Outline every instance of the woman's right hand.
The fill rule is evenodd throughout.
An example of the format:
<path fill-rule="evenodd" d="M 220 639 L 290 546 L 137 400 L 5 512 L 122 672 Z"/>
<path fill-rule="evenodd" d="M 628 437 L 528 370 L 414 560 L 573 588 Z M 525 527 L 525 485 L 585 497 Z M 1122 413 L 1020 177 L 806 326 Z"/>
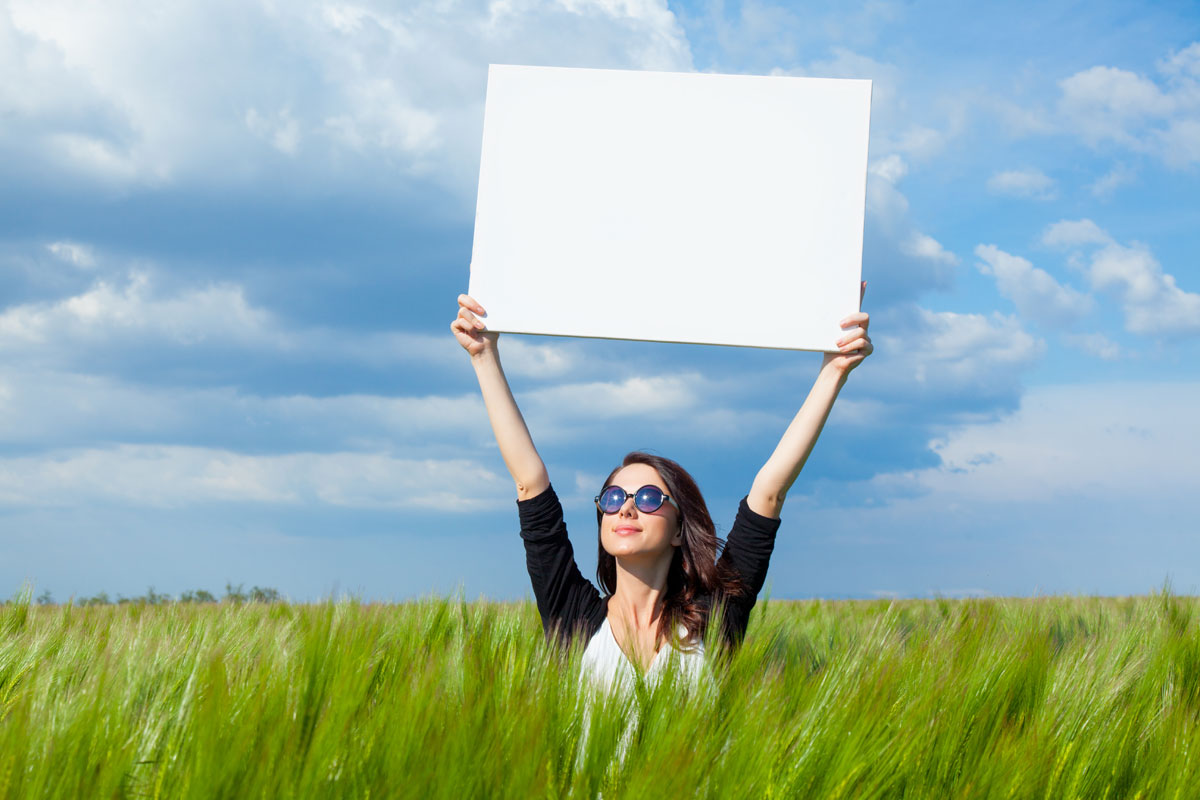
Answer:
<path fill-rule="evenodd" d="M 475 315 L 486 315 L 484 308 L 469 295 L 460 294 L 458 298 L 459 310 L 458 315 L 451 324 L 451 329 L 459 343 L 468 353 L 473 358 L 489 351 L 496 352 L 498 333 L 487 331 L 484 322 Z"/>

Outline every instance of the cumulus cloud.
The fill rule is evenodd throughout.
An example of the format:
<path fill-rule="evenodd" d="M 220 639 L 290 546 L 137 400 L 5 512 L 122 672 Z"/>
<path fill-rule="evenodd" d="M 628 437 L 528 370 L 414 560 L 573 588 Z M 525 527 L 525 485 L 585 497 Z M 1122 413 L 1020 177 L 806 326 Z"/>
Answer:
<path fill-rule="evenodd" d="M 1115 360 L 1121 357 L 1122 353 L 1120 346 L 1102 333 L 1089 333 L 1087 334 L 1067 334 L 1062 338 L 1067 345 L 1104 360 Z"/>
<path fill-rule="evenodd" d="M 1020 374 L 1044 353 L 1044 342 L 1025 331 L 1017 317 L 994 313 L 989 315 L 937 311 L 911 306 L 898 315 L 891 315 L 883 326 L 873 322 L 879 361 L 859 379 L 871 393 L 883 393 L 891 398 L 922 398 L 944 404 L 949 398 L 969 396 L 975 409 L 979 402 L 992 409 L 1020 392 Z"/>
<path fill-rule="evenodd" d="M 1102 199 L 1107 199 L 1113 196 L 1118 188 L 1131 184 L 1136 180 L 1137 174 L 1136 170 L 1122 163 L 1118 163 L 1108 172 L 1087 186 L 1093 196 Z"/>
<path fill-rule="evenodd" d="M 918 501 L 923 505 L 953 498 L 956 504 L 984 501 L 1005 503 L 1060 499 L 1073 494 L 1097 498 L 1161 496 L 1171 492 L 1192 492 L 1194 483 L 1193 454 L 1200 445 L 1200 422 L 1191 411 L 1200 401 L 1200 383 L 1146 384 L 1116 384 L 1047 386 L 1029 389 L 1016 413 L 1006 418 L 966 425 L 930 445 L 942 459 L 939 467 L 877 478 L 879 485 L 913 481 L 931 495 Z"/>
<path fill-rule="evenodd" d="M 1136 242 L 1130 246 L 1110 245 L 1093 253 L 1089 270 L 1089 277 L 1094 289 L 1111 291 L 1123 305 L 1126 329 L 1133 333 L 1150 334 L 1200 334 L 1200 294 L 1185 291 L 1176 285 L 1175 277 L 1165 273 L 1147 246 Z"/>
<path fill-rule="evenodd" d="M 151 445 L 121 445 L 102 449 L 65 450 L 44 455 L 0 458 L 0 506 L 71 507 L 95 503 L 158 508 L 175 508 L 214 503 L 239 503 L 397 510 L 424 509 L 453 513 L 509 507 L 513 488 L 509 480 L 471 460 L 405 459 L 382 453 L 293 453 L 278 455 L 251 455 L 213 448 Z"/>
<path fill-rule="evenodd" d="M 815 77 L 867 79 L 872 81 L 872 117 L 871 150 L 876 153 L 895 154 L 917 162 L 927 161 L 942 151 L 964 129 L 963 108 L 945 103 L 939 104 L 939 111 L 951 110 L 941 127 L 934 127 L 910 106 L 911 88 L 904 85 L 904 76 L 901 68 L 894 64 L 880 61 L 845 47 L 836 46 L 831 49 L 831 55 L 788 70 L 774 69 L 772 73 Z"/>
<path fill-rule="evenodd" d="M 1186 48 L 1170 54 L 1158 64 L 1158 79 L 1110 66 L 1095 66 L 1072 75 L 1059 82 L 1060 94 L 1058 109 L 1065 126 L 1093 146 L 1109 143 L 1156 156 L 1171 166 L 1181 167 L 1200 162 L 1200 67 L 1200 43 L 1192 43 Z"/>
<path fill-rule="evenodd" d="M 0 313 L 0 341 L 8 350 L 55 341 L 65 344 L 84 341 L 93 343 L 124 336 L 161 336 L 181 344 L 220 340 L 246 341 L 272 335 L 275 325 L 271 313 L 248 304 L 241 287 L 228 284 L 215 284 L 195 289 L 188 289 L 171 296 L 156 296 L 149 273 L 133 271 L 122 286 L 106 280 L 98 281 L 84 293 L 53 302 L 27 304 L 11 307 Z"/>
<path fill-rule="evenodd" d="M 93 7 L 57 0 L 13 0 L 0 13 L 0 64 L 7 78 L 0 90 L 0 109 L 7 120 L 0 147 L 10 160 L 18 154 L 66 176 L 85 176 L 122 185 L 193 183 L 227 186 L 259 182 L 266 175 L 303 173 L 327 180 L 422 173 L 464 197 L 473 189 L 488 62 L 683 70 L 693 68 L 686 36 L 664 0 L 605 2 L 586 0 L 442 3 L 431 0 L 397 5 L 380 2 L 260 4 L 183 2 L 147 15 L 141 3 L 125 0 Z M 284 157 L 278 166 L 258 155 L 263 143 Z"/>
<path fill-rule="evenodd" d="M 1042 243 L 1050 247 L 1071 247 L 1083 245 L 1106 244 L 1112 241 L 1111 237 L 1095 223 L 1089 219 L 1064 220 L 1051 224 L 1042 235 Z"/>
<path fill-rule="evenodd" d="M 1058 327 L 1065 326 L 1089 313 L 1094 305 L 1091 298 L 1075 289 L 1061 284 L 1047 272 L 1034 266 L 1026 259 L 1006 253 L 994 245 L 979 244 L 974 251 L 980 262 L 976 265 L 982 273 L 994 277 L 999 291 L 1003 296 L 1012 301 L 1021 315 L 1045 325 Z"/>
<path fill-rule="evenodd" d="M 879 178 L 888 183 L 894 185 L 908 173 L 908 165 L 900 155 L 894 153 L 887 156 L 873 160 L 868 165 L 868 173 Z"/>
<path fill-rule="evenodd" d="M 569 408 L 571 414 L 586 417 L 607 418 L 688 410 L 696 404 L 697 396 L 696 388 L 701 379 L 695 374 L 627 378 L 618 382 L 596 382 L 560 385 L 534 391 L 524 395 L 533 413 L 555 412 L 557 416 Z"/>
<path fill-rule="evenodd" d="M 286 107 L 271 115 L 264 115 L 254 108 L 247 110 L 245 117 L 247 128 L 257 136 L 267 142 L 278 151 L 289 156 L 295 156 L 299 151 L 301 135 L 298 123 L 291 115 Z"/>
<path fill-rule="evenodd" d="M 912 297 L 929 288 L 946 288 L 951 284 L 958 258 L 932 236 L 917 229 L 910 220 L 908 200 L 898 186 L 909 170 L 908 162 L 899 154 L 892 153 L 869 162 L 866 198 L 866 229 L 864 239 L 864 275 L 871 283 L 873 297 L 886 303 L 901 298 Z"/>
<path fill-rule="evenodd" d="M 347 361 L 375 369 L 413 362 L 446 366 L 463 362 L 462 352 L 448 331 L 444 336 L 405 332 L 362 332 L 292 325 L 264 306 L 252 302 L 242 284 L 215 281 L 197 286 L 167 284 L 159 273 L 147 266 L 96 279 L 86 290 L 57 299 L 12 305 L 0 311 L 0 346 L 11 363 L 37 363 L 49 368 L 89 368 L 98 352 L 118 354 L 125 348 L 135 348 L 144 356 L 168 348 L 187 348 L 197 352 L 215 348 L 280 356 L 312 362 Z M 565 375 L 581 367 L 577 344 L 537 344 L 511 338 L 504 345 L 506 367 L 513 375 L 546 378 Z M 59 242 L 48 247 L 58 258 L 81 264 L 95 264 L 94 250 L 88 245 Z M 588 366 L 611 367 L 601 358 Z"/>
<path fill-rule="evenodd" d="M 82 269 L 92 269 L 96 264 L 96 260 L 91 248 L 85 245 L 64 241 L 49 243 L 46 248 L 49 252 L 61 260 Z"/>
<path fill-rule="evenodd" d="M 908 255 L 935 263 L 951 266 L 957 265 L 960 261 L 956 255 L 948 251 L 933 237 L 914 231 L 910 238 L 901 243 L 901 250 Z"/>
<path fill-rule="evenodd" d="M 1039 170 L 1032 168 L 1001 171 L 994 174 L 987 180 L 987 187 L 990 193 L 1037 200 L 1051 200 L 1057 195 L 1056 182 Z"/>
<path fill-rule="evenodd" d="M 1192 335 L 1200 333 L 1200 294 L 1186 291 L 1178 286 L 1174 276 L 1165 272 L 1148 247 L 1140 242 L 1121 244 L 1091 220 L 1084 219 L 1075 221 L 1061 221 L 1050 226 L 1043 235 L 1043 242 L 1051 246 L 1074 248 L 1073 258 L 1083 264 L 1089 283 L 1094 290 L 1109 292 L 1121 305 L 1127 330 L 1133 333 L 1153 335 Z"/>
<path fill-rule="evenodd" d="M 0 440 L 27 446 L 56 447 L 124 441 L 168 443 L 205 443 L 245 448 L 260 452 L 302 448 L 359 450 L 403 447 L 410 456 L 419 446 L 441 451 L 491 445 L 491 431 L 478 393 L 393 396 L 357 393 L 322 396 L 306 394 L 264 395 L 223 387 L 203 388 L 147 386 L 115 378 L 54 371 L 9 369 L 0 380 Z"/>
<path fill-rule="evenodd" d="M 804 517 L 814 534 L 796 554 L 798 574 L 776 591 L 835 593 L 849 581 L 877 572 L 867 586 L 886 586 L 912 595 L 943 590 L 948 586 L 983 586 L 1004 595 L 1049 592 L 1134 593 L 1147 591 L 1168 576 L 1195 591 L 1197 546 L 1188 525 L 1180 525 L 1180 510 L 1192 508 L 1194 493 L 1194 453 L 1200 445 L 1200 429 L 1192 410 L 1200 400 L 1200 383 L 1159 384 L 1125 382 L 1031 387 L 1014 413 L 998 418 L 972 421 L 929 443 L 936 462 L 924 468 L 879 475 L 852 488 L 853 504 L 824 508 L 813 502 Z M 780 558 L 789 558 L 783 540 Z"/>

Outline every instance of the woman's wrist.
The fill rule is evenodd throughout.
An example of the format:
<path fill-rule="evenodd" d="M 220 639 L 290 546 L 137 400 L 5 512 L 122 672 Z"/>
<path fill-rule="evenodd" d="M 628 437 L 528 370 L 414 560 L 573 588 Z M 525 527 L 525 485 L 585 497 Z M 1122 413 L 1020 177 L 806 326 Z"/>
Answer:
<path fill-rule="evenodd" d="M 819 373 L 818 380 L 824 379 L 836 382 L 838 388 L 843 387 L 854 366 L 848 368 L 837 364 L 841 354 L 835 353 L 826 353 Z"/>
<path fill-rule="evenodd" d="M 499 363 L 499 359 L 498 352 L 495 347 L 486 347 L 476 353 L 470 355 L 471 364 L 477 368 L 488 367 Z"/>

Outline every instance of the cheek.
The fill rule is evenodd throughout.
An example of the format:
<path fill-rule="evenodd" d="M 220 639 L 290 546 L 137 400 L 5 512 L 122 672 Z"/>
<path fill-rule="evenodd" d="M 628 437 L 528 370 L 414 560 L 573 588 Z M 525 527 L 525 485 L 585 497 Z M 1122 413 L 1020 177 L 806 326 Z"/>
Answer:
<path fill-rule="evenodd" d="M 599 531 L 599 538 L 602 549 L 611 555 L 615 554 L 614 549 L 619 540 L 613 532 L 612 525 L 602 522 Z"/>

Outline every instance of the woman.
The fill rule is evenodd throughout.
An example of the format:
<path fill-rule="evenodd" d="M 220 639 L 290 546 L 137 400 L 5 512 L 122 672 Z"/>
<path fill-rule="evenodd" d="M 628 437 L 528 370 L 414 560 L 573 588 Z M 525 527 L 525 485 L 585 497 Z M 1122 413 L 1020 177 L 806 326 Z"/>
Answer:
<path fill-rule="evenodd" d="M 498 334 L 488 332 L 479 317 L 487 312 L 472 297 L 460 294 L 458 314 L 450 329 L 470 356 L 499 448 L 516 486 L 528 567 L 545 631 L 565 641 L 578 634 L 588 642 L 583 659 L 584 668 L 603 680 L 631 667 L 649 675 L 660 670 L 665 659 L 656 658 L 665 645 L 690 674 L 703 663 L 703 639 L 714 607 L 722 606 L 722 637 L 735 646 L 744 634 L 749 615 L 764 581 L 783 503 L 813 447 L 848 375 L 874 349 L 867 332 L 869 316 L 861 311 L 845 318 L 837 353 L 827 353 L 811 391 L 744 498 L 720 559 L 714 525 L 695 482 L 675 461 L 633 452 L 608 476 L 596 500 L 599 534 L 598 578 L 603 594 L 579 573 L 567 535 L 560 504 L 509 387 L 499 359 Z"/>

